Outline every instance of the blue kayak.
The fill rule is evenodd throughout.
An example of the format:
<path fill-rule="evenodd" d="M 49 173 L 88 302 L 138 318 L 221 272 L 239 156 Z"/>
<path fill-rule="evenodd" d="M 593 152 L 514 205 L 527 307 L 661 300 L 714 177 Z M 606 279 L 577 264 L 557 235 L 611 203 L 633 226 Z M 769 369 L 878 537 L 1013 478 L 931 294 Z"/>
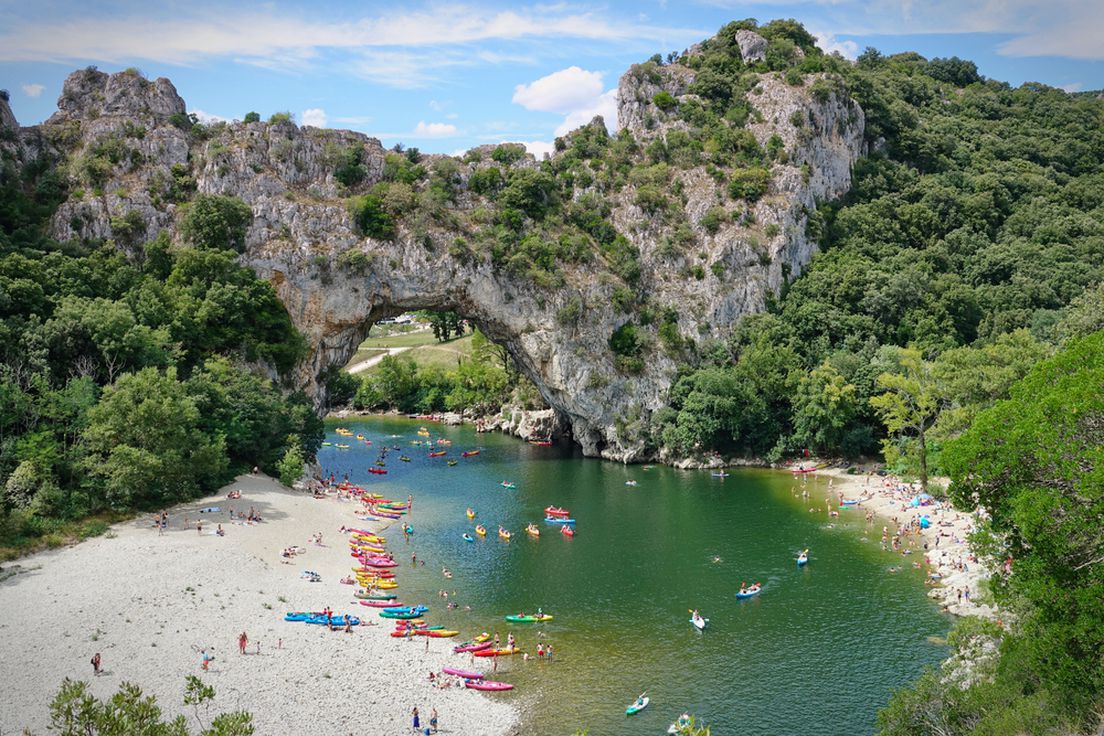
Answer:
<path fill-rule="evenodd" d="M 462 538 L 467 542 L 474 542 L 474 538 L 469 534 L 467 533 L 463 533 Z"/>
<path fill-rule="evenodd" d="M 761 588 L 752 591 L 740 592 L 736 592 L 735 596 L 739 599 L 745 599 L 753 597 L 757 595 L 761 592 Z"/>
<path fill-rule="evenodd" d="M 406 613 L 419 614 L 428 612 L 428 607 L 424 606 L 393 606 L 384 608 L 381 610 L 391 613 Z"/>
<path fill-rule="evenodd" d="M 547 523 L 558 524 L 575 524 L 576 520 L 568 518 L 551 517 L 547 517 L 543 520 Z"/>

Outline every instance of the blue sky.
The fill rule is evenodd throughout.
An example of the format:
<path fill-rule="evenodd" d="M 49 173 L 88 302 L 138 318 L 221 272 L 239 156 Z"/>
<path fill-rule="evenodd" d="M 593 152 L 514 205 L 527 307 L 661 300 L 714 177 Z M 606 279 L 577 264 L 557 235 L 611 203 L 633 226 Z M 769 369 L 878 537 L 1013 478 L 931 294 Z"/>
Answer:
<path fill-rule="evenodd" d="M 535 3 L 471 2 L 209 2 L 169 3 L 149 1 L 0 0 L 0 87 L 10 90 L 13 110 L 22 125 L 38 124 L 52 113 L 66 74 L 91 63 L 108 72 L 136 66 L 149 77 L 170 77 L 191 110 L 204 118 L 240 119 L 247 112 L 291 111 L 298 123 L 357 130 L 380 138 L 388 146 L 399 142 L 433 152 L 455 152 L 479 144 L 516 140 L 545 151 L 555 136 L 601 114 L 613 125 L 617 79 L 629 65 L 655 53 L 681 50 L 733 19 L 796 18 L 820 38 L 822 47 L 852 58 L 868 45 L 890 54 L 911 49 L 928 57 L 956 55 L 976 61 L 983 75 L 1017 84 L 1034 80 L 1073 91 L 1104 89 L 1104 0 L 836 0 L 733 2 L 729 0 Z"/>

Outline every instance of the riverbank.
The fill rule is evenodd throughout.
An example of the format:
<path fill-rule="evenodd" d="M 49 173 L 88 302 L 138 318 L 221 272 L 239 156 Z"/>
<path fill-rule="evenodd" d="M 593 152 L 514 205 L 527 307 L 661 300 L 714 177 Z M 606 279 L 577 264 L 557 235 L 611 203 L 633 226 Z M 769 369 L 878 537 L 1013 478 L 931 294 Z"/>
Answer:
<path fill-rule="evenodd" d="M 92 694 L 108 699 L 123 681 L 137 684 L 156 698 L 166 714 L 194 716 L 181 706 L 185 676 L 199 675 L 218 692 L 212 712 L 240 709 L 252 712 L 257 733 L 394 734 L 409 732 L 410 710 L 417 705 L 426 721 L 431 708 L 438 710 L 443 731 L 494 736 L 517 733 L 517 708 L 469 690 L 431 688 L 425 675 L 451 663 L 451 640 L 395 640 L 388 636 L 390 628 L 367 608 L 352 604 L 352 587 L 337 582 L 349 573 L 350 558 L 341 526 L 370 527 L 353 516 L 354 503 L 332 495 L 319 500 L 306 493 L 291 491 L 266 476 L 247 474 L 214 496 L 168 509 L 168 528 L 162 536 L 147 516 L 114 525 L 108 534 L 71 547 L 35 554 L 5 567 L 0 587 L 0 673 L 5 683 L 5 706 L 0 714 L 0 730 L 45 732 L 49 721 L 48 705 L 64 677 L 89 680 Z M 381 624 L 357 626 L 351 634 L 282 620 L 286 610 L 320 610 L 326 606 Z M 280 552 L 293 544 L 306 550 L 285 564 Z M 99 651 L 104 672 L 94 678 L 89 660 Z M 244 630 L 249 638 L 247 655 L 237 652 L 237 636 Z M 203 649 L 216 656 L 206 674 L 200 670 Z M 306 568 L 321 574 L 322 583 L 310 583 L 300 575 Z M 263 519 L 252 524 L 236 516 L 251 511 Z M 322 533 L 322 545 L 309 541 L 315 533 Z M 240 499 L 227 499 L 229 491 L 241 492 Z"/>
<path fill-rule="evenodd" d="M 927 583 L 932 587 L 928 594 L 950 613 L 961 616 L 975 616 L 995 620 L 999 611 L 991 604 L 984 601 L 983 586 L 991 574 L 970 548 L 968 537 L 976 527 L 975 515 L 954 509 L 949 503 L 923 498 L 925 505 L 912 505 L 920 490 L 893 476 L 880 476 L 875 473 L 849 474 L 843 469 L 816 470 L 816 476 L 828 479 L 828 483 L 819 485 L 819 497 L 810 496 L 810 504 L 823 510 L 827 504 L 843 518 L 855 519 L 854 514 L 873 514 L 871 539 L 881 538 L 885 547 L 902 553 L 903 564 L 919 564 L 928 571 Z M 807 476 L 795 476 L 795 483 L 808 485 Z M 859 502 L 849 507 L 840 506 L 843 500 Z M 921 525 L 921 517 L 927 517 L 930 523 L 926 528 Z"/>

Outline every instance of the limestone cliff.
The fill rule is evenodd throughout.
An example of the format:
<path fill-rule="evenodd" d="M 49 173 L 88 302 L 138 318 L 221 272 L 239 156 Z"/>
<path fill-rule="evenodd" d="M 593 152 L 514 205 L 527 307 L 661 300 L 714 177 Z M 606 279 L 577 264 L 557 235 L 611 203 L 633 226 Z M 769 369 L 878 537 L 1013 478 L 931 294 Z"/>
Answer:
<path fill-rule="evenodd" d="M 806 264 L 817 246 L 806 234 L 806 222 L 818 203 L 842 195 L 850 186 L 850 168 L 860 152 L 864 114 L 841 90 L 817 93 L 811 77 L 801 87 L 785 83 L 777 73 L 763 73 L 747 98 L 753 112 L 746 126 L 761 147 L 773 150 L 769 182 L 759 198 L 730 199 L 719 166 L 703 161 L 648 169 L 658 182 L 635 177 L 608 179 L 607 167 L 583 160 L 563 175 L 573 136 L 543 165 L 531 158 L 491 161 L 493 149 L 476 150 L 446 166 L 437 163 L 448 157 L 427 157 L 422 164 L 448 173 L 447 206 L 426 214 L 420 203 L 435 193 L 424 178 L 391 190 L 410 198 L 391 237 L 363 236 L 350 214 L 349 199 L 388 177 L 388 153 L 377 140 L 353 132 L 300 127 L 286 120 L 193 127 L 171 82 L 83 69 L 67 78 L 57 113 L 37 129 L 24 129 L 20 136 L 45 141 L 65 160 L 72 188 L 52 221 L 53 237 L 109 239 L 131 251 L 163 230 L 178 241 L 181 212 L 194 192 L 238 196 L 253 212 L 241 260 L 271 281 L 312 350 L 290 379 L 317 394 L 322 371 L 346 363 L 375 321 L 411 309 L 453 309 L 475 322 L 490 338 L 506 346 L 520 368 L 567 423 L 586 454 L 627 461 L 647 459 L 653 451 L 648 432 L 651 414 L 663 406 L 677 366 L 702 339 L 726 337 L 742 315 L 763 309 L 766 298 Z M 470 185 L 475 175 L 496 167 L 558 172 L 563 208 L 590 197 L 601 197 L 612 225 L 638 255 L 630 283 L 613 276 L 602 254 L 555 266 L 556 279 L 546 281 L 503 265 L 503 254 L 474 246 L 494 204 Z M 672 134 L 691 127 L 676 111 L 692 101 L 693 68 L 677 64 L 627 72 L 619 86 L 619 144 L 628 160 L 641 161 L 656 140 L 672 145 Z M 611 350 L 611 334 L 629 322 L 640 330 L 640 361 L 628 371 Z M 355 147 L 360 153 L 358 182 L 343 185 L 335 176 L 335 157 Z M 656 314 L 670 315 L 662 347 Z M 574 135 L 605 136 L 594 127 Z"/>

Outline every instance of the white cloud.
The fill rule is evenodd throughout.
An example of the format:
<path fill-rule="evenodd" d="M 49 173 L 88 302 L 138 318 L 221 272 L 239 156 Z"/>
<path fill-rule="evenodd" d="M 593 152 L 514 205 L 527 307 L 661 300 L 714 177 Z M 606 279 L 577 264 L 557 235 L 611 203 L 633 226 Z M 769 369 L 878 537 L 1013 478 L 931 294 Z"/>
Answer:
<path fill-rule="evenodd" d="M 661 41 L 675 37 L 689 41 L 707 35 L 705 30 L 672 28 L 633 23 L 591 12 L 579 12 L 570 6 L 523 7 L 517 10 L 498 10 L 460 5 L 436 5 L 424 11 L 390 12 L 346 20 L 319 21 L 291 11 L 231 11 L 207 15 L 174 12 L 170 23 L 166 13 L 103 16 L 68 14 L 64 20 L 40 22 L 27 21 L 10 23 L 0 37 L 0 61 L 48 61 L 93 60 L 119 63 L 139 58 L 184 65 L 209 57 L 223 57 L 258 63 L 275 58 L 301 61 L 315 56 L 323 49 L 355 51 L 365 48 L 434 47 L 504 40 L 569 38 L 605 42 Z"/>
<path fill-rule="evenodd" d="M 529 84 L 517 84 L 511 101 L 529 110 L 562 113 L 566 114 L 591 103 L 603 93 L 602 73 L 584 70 L 577 66 L 572 66 L 543 77 Z"/>
<path fill-rule="evenodd" d="M 548 75 L 528 84 L 517 85 L 511 101 L 530 110 L 563 114 L 564 118 L 553 134 L 559 136 L 587 123 L 597 115 L 601 115 L 610 131 L 616 129 L 616 113 L 617 107 L 616 88 L 603 91 L 603 76 L 601 72 L 583 70 L 579 67 L 573 66 Z"/>
<path fill-rule="evenodd" d="M 1073 93 L 1080 92 L 1083 88 L 1083 83 L 1079 82 L 1075 82 L 1063 85 L 1059 85 L 1058 88 L 1068 93 Z"/>
<path fill-rule="evenodd" d="M 444 138 L 456 136 L 458 130 L 455 125 L 442 123 L 427 123 L 421 120 L 415 127 L 411 137 L 426 138 Z"/>
<path fill-rule="evenodd" d="M 36 98 L 40 96 L 45 89 L 44 85 L 35 83 L 33 84 L 23 84 L 22 87 L 23 92 L 29 97 Z"/>
<path fill-rule="evenodd" d="M 327 115 L 324 109 L 320 108 L 310 108 L 303 111 L 301 115 L 301 124 L 305 126 L 311 126 L 324 129 L 327 125 Z"/>
<path fill-rule="evenodd" d="M 545 141 L 533 140 L 531 141 L 514 141 L 524 145 L 528 153 L 533 154 L 538 160 L 542 160 L 545 154 L 550 154 L 554 150 L 554 146 L 553 142 Z M 510 141 L 501 141 L 504 143 Z"/>
<path fill-rule="evenodd" d="M 190 113 L 195 115 L 199 122 L 205 124 L 210 124 L 218 122 L 230 122 L 231 118 L 226 117 L 215 114 L 209 113 L 199 109 L 194 109 L 189 111 Z"/>
<path fill-rule="evenodd" d="M 437 112 L 443 111 L 451 103 L 439 101 L 435 99 L 431 99 L 428 103 L 428 106 L 433 110 Z"/>
<path fill-rule="evenodd" d="M 342 124 L 357 125 L 365 125 L 370 123 L 375 119 L 371 116 L 342 116 L 333 118 L 333 122 Z"/>
<path fill-rule="evenodd" d="M 857 58 L 859 50 L 858 45 L 855 41 L 847 40 L 837 40 L 834 34 L 818 32 L 813 34 L 817 39 L 817 44 L 826 54 L 839 53 L 842 57 L 853 61 Z"/>

